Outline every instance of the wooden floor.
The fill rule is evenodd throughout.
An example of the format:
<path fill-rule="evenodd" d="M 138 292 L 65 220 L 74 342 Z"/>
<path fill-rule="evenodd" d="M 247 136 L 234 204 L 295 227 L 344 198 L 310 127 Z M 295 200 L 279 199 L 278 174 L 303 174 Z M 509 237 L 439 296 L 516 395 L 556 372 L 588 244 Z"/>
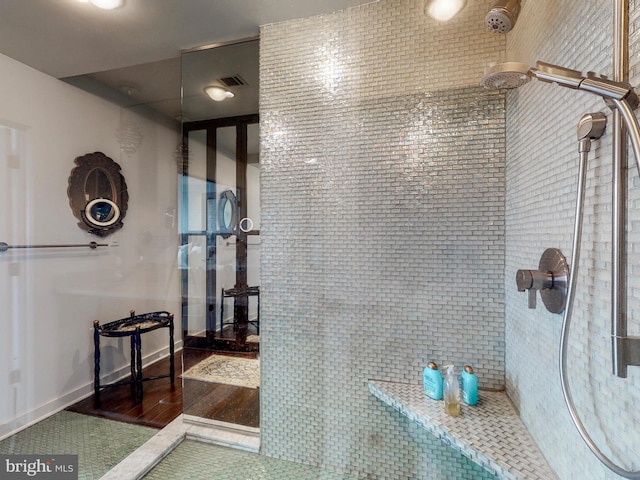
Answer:
<path fill-rule="evenodd" d="M 141 404 L 136 405 L 132 385 L 122 385 L 102 390 L 100 397 L 101 403 L 99 408 L 95 408 L 95 399 L 93 395 L 67 408 L 66 410 L 125 422 L 158 428 L 162 428 L 182 413 L 182 382 L 178 375 L 182 370 L 182 356 L 180 351 L 175 353 L 175 366 L 176 376 L 174 386 L 171 386 L 170 379 L 166 378 L 151 381 L 143 382 L 143 399 Z M 167 374 L 169 371 L 169 361 L 168 357 L 143 368 L 143 377 Z"/>
<path fill-rule="evenodd" d="M 189 415 L 252 427 L 259 428 L 259 414 L 260 406 L 259 389 L 248 388 L 189 379 L 184 379 L 183 392 L 183 412 Z M 183 355 L 186 370 L 212 354 L 222 354 L 222 352 L 191 348 L 185 348 Z M 233 355 L 251 358 L 255 358 L 256 354 L 247 353 L 243 354 L 237 352 Z"/>
<path fill-rule="evenodd" d="M 101 403 L 99 408 L 95 408 L 95 400 L 93 395 L 67 408 L 69 411 L 157 428 L 162 428 L 184 412 L 191 415 L 254 427 L 259 427 L 259 390 L 185 379 L 184 390 L 181 375 L 182 369 L 183 351 L 178 351 L 175 356 L 175 367 L 176 375 L 175 384 L 171 387 L 170 378 L 164 378 L 143 383 L 143 402 L 136 406 L 131 385 L 122 385 L 103 390 L 100 395 Z M 169 370 L 169 359 L 165 358 L 143 369 L 143 377 L 166 374 Z M 185 370 L 198 361 L 216 352 L 205 350 L 188 349 L 185 355 Z"/>

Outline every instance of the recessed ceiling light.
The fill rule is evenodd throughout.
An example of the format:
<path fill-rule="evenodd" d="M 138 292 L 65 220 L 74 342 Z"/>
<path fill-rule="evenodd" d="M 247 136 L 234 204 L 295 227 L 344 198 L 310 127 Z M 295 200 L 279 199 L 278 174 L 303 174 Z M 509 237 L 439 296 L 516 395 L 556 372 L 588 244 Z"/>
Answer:
<path fill-rule="evenodd" d="M 432 0 L 428 7 L 427 11 L 430 16 L 439 21 L 445 22 L 453 18 L 464 6 L 466 0 Z"/>
<path fill-rule="evenodd" d="M 92 4 L 102 9 L 109 10 L 115 9 L 120 7 L 124 5 L 124 0 L 89 0 Z"/>
<path fill-rule="evenodd" d="M 233 92 L 227 90 L 222 87 L 218 86 L 208 86 L 204 88 L 205 93 L 212 99 L 215 101 L 222 101 L 226 99 L 232 98 L 235 96 Z"/>

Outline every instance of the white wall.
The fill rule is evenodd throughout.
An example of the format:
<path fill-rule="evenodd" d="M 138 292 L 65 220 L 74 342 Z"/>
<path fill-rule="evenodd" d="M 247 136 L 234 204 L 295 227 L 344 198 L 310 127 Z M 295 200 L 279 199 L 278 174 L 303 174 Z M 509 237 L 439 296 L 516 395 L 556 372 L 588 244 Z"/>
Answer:
<path fill-rule="evenodd" d="M 139 313 L 167 309 L 176 314 L 176 335 L 179 339 L 179 276 L 176 266 L 177 238 L 175 225 L 177 168 L 173 154 L 178 139 L 177 132 L 134 114 L 132 118 L 137 122 L 144 136 L 140 149 L 132 155 L 122 154 L 115 134 L 124 113 L 116 106 L 34 70 L 7 57 L 0 56 L 0 176 L 0 241 L 13 245 L 64 244 L 86 244 L 91 241 L 104 241 L 112 246 L 92 250 L 87 248 L 12 250 L 0 254 L 0 331 L 0 438 L 91 393 L 93 377 L 92 320 L 97 319 L 103 323 L 125 317 L 132 308 Z M 100 150 L 121 165 L 129 193 L 129 207 L 121 230 L 103 240 L 80 229 L 70 209 L 67 194 L 67 182 L 76 157 Z M 103 373 L 125 373 L 129 362 L 126 341 L 103 339 Z M 143 355 L 154 357 L 167 347 L 167 330 L 163 329 L 143 336 Z"/>

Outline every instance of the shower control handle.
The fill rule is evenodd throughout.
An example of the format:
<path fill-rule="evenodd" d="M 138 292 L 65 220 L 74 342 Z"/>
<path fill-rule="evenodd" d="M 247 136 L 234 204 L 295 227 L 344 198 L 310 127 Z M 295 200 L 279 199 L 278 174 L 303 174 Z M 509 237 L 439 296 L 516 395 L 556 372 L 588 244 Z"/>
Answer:
<path fill-rule="evenodd" d="M 541 258 L 538 270 L 518 270 L 516 274 L 516 283 L 518 291 L 523 292 L 528 290 L 528 307 L 532 309 L 536 309 L 536 292 L 540 290 L 540 295 L 548 311 L 555 313 L 561 313 L 564 309 L 566 301 L 567 289 L 567 283 L 569 275 L 569 269 L 565 258 L 559 250 L 554 248 L 546 249 Z"/>
<path fill-rule="evenodd" d="M 553 287 L 553 276 L 552 272 L 545 272 L 537 270 L 518 270 L 516 274 L 516 280 L 518 291 L 523 292 L 527 290 L 529 294 L 528 299 L 528 308 L 532 309 L 536 309 L 536 291 Z"/>

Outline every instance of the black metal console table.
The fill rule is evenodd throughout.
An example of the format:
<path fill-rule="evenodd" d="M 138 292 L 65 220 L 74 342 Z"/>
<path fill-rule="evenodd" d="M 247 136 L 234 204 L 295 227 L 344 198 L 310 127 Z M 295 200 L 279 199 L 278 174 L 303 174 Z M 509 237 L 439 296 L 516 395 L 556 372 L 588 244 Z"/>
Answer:
<path fill-rule="evenodd" d="M 96 407 L 100 405 L 100 393 L 103 389 L 115 386 L 130 384 L 134 386 L 136 404 L 141 403 L 143 395 L 142 382 L 164 378 L 170 378 L 172 386 L 175 379 L 174 352 L 174 329 L 173 314 L 165 311 L 152 312 L 138 315 L 132 310 L 129 317 L 100 325 L 98 320 L 93 321 L 94 331 L 94 395 Z M 131 376 L 129 380 L 123 380 L 108 384 L 100 384 L 100 336 L 109 337 L 130 337 L 131 351 L 131 360 L 130 364 Z M 141 335 L 160 328 L 169 328 L 169 336 L 170 370 L 168 374 L 142 378 Z"/>
<path fill-rule="evenodd" d="M 255 320 L 248 320 L 248 324 L 253 324 L 256 328 L 258 336 L 260 332 L 260 286 L 248 286 L 243 288 L 236 288 L 222 289 L 221 294 L 220 317 L 220 332 L 223 333 L 224 327 L 226 325 L 233 325 L 234 333 L 236 332 L 238 323 L 235 313 L 235 308 L 233 319 L 229 322 L 225 322 L 224 317 L 224 302 L 225 298 L 232 298 L 256 296 L 257 298 L 257 316 Z M 247 308 L 248 306 L 248 300 L 247 302 Z"/>

